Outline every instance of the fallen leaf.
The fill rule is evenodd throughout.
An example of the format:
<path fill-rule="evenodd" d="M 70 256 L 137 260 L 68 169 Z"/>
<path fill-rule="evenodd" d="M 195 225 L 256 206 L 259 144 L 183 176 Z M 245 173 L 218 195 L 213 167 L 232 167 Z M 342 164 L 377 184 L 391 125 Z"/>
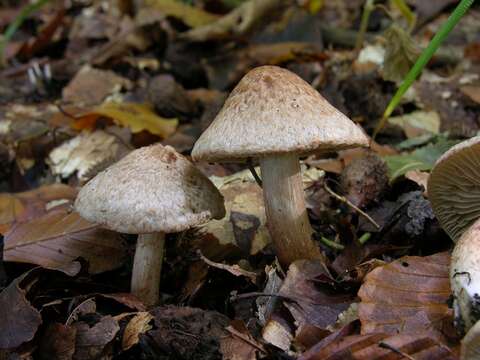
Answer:
<path fill-rule="evenodd" d="M 284 301 L 284 306 L 287 307 L 294 319 L 297 330 L 305 325 L 312 325 L 322 329 L 325 329 L 336 322 L 338 315 L 348 308 L 353 299 L 349 294 L 342 293 L 341 289 L 335 289 L 335 283 L 331 278 L 325 266 L 321 261 L 305 260 L 300 260 L 291 264 L 288 270 L 287 275 L 278 294 L 290 300 Z"/>
<path fill-rule="evenodd" d="M 110 118 L 116 123 L 122 126 L 129 127 L 134 134 L 145 130 L 155 135 L 166 138 L 174 133 L 178 124 L 178 119 L 165 119 L 155 114 L 148 105 L 143 104 L 106 102 L 80 117 L 73 126 L 78 129 L 83 129 L 92 126 L 91 120 L 85 123 L 82 119 L 94 115 L 98 116 L 95 120 L 102 116 Z"/>
<path fill-rule="evenodd" d="M 362 325 L 362 334 L 377 333 L 397 334 L 397 333 L 420 336 L 429 336 L 445 343 L 445 336 L 455 333 L 452 327 L 453 321 L 453 312 L 448 306 L 447 302 L 451 294 L 449 278 L 449 266 L 450 256 L 446 253 L 440 253 L 426 257 L 406 256 L 386 265 L 376 268 L 366 276 L 365 280 L 359 291 L 358 296 L 362 299 L 359 308 L 359 315 Z"/>
<path fill-rule="evenodd" d="M 398 25 L 393 24 L 385 31 L 384 35 L 386 39 L 386 44 L 384 61 L 382 74 L 384 79 L 389 81 L 400 82 L 404 79 L 406 75 L 420 54 L 420 50 L 410 35 Z"/>
<path fill-rule="evenodd" d="M 465 85 L 460 87 L 460 90 L 472 100 L 478 104 L 480 104 L 480 86 L 478 85 Z"/>
<path fill-rule="evenodd" d="M 40 312 L 32 306 L 26 298 L 27 291 L 25 289 L 29 287 L 29 283 L 36 280 L 31 278 L 31 271 L 15 279 L 7 288 L 5 288 L 0 294 L 0 329 L 0 349 L 9 349 L 14 348 L 28 341 L 32 340 L 38 328 L 42 322 L 42 318 Z"/>
<path fill-rule="evenodd" d="M 427 190 L 427 185 L 429 177 L 429 173 L 416 170 L 412 170 L 405 173 L 405 178 L 406 178 L 416 183 L 425 189 L 425 193 L 427 197 L 429 196 L 426 194 Z"/>
<path fill-rule="evenodd" d="M 52 323 L 47 328 L 40 341 L 38 354 L 40 359 L 45 360 L 71 360 L 75 351 L 76 328 L 58 323 Z"/>
<path fill-rule="evenodd" d="M 225 329 L 229 332 L 229 335 L 220 339 L 220 351 L 224 360 L 256 360 L 258 351 L 263 350 L 263 346 L 256 341 L 250 333 L 243 322 L 238 320 L 232 322 L 232 324 Z"/>
<path fill-rule="evenodd" d="M 353 335 L 339 338 L 323 347 L 314 347 L 300 357 L 299 360 L 335 360 L 339 359 L 352 360 L 390 360 L 403 359 L 408 355 L 412 359 L 447 360 L 454 360 L 458 358 L 455 355 L 449 348 L 430 337 L 423 335 L 414 335 L 396 334 L 392 335 L 377 333 L 378 334 Z"/>
<path fill-rule="evenodd" d="M 0 234 L 5 234 L 14 222 L 25 222 L 46 213 L 51 205 L 61 202 L 72 202 L 76 196 L 77 191 L 71 187 L 63 184 L 54 184 L 40 187 L 34 190 L 18 193 L 0 193 Z"/>
<path fill-rule="evenodd" d="M 422 171 L 431 170 L 437 159 L 446 151 L 459 141 L 448 140 L 441 138 L 434 144 L 429 144 L 417 149 L 410 153 L 406 153 L 398 155 L 389 156 L 385 156 L 384 159 L 386 161 L 389 171 L 390 180 L 392 181 L 412 170 L 418 170 Z"/>
<path fill-rule="evenodd" d="M 139 312 L 131 319 L 129 321 L 124 330 L 122 340 L 122 350 L 127 350 L 139 342 L 139 335 L 145 333 L 153 327 L 149 324 L 153 317 L 150 313 L 146 312 Z"/>
<path fill-rule="evenodd" d="M 85 181 L 94 176 L 99 172 L 118 160 L 129 152 L 129 148 L 116 137 L 102 130 L 97 130 L 93 132 L 84 132 L 62 144 L 51 151 L 47 160 L 51 168 L 54 175 L 58 175 L 66 179 L 75 173 L 80 181 Z"/>
<path fill-rule="evenodd" d="M 152 8 L 155 9 L 168 16 L 172 16 L 182 20 L 184 23 L 193 28 L 208 24 L 218 19 L 218 16 L 215 15 L 193 6 L 174 0 L 146 0 L 145 4 L 151 8 L 145 8 L 145 11 L 152 11 Z"/>
<path fill-rule="evenodd" d="M 114 232 L 103 229 L 82 219 L 76 212 L 69 212 L 68 207 L 58 207 L 43 215 L 26 223 L 19 223 L 13 226 L 5 236 L 4 255 L 4 261 L 21 262 L 35 264 L 51 269 L 59 270 L 71 275 L 77 274 L 81 267 L 77 259 L 82 258 L 89 263 L 89 273 L 95 274 L 114 269 L 123 264 L 126 249 L 118 234 Z"/>
<path fill-rule="evenodd" d="M 117 321 L 112 316 L 108 315 L 102 318 L 99 322 L 92 326 L 90 326 L 84 322 L 78 322 L 73 324 L 77 331 L 76 338 L 76 347 L 74 357 L 77 360 L 87 360 L 96 358 L 101 355 L 107 356 L 103 352 L 106 346 L 113 340 L 120 329 Z"/>
<path fill-rule="evenodd" d="M 108 96 L 123 89 L 128 89 L 132 87 L 131 81 L 118 75 L 111 71 L 96 69 L 86 65 L 80 69 L 67 86 L 63 88 L 62 96 L 64 101 L 73 103 L 76 105 L 95 106 L 101 103 Z"/>
<path fill-rule="evenodd" d="M 391 117 L 388 119 L 389 123 L 397 125 L 401 127 L 404 131 L 407 138 L 414 138 L 422 135 L 429 134 L 438 134 L 440 130 L 440 118 L 439 114 L 435 111 L 424 111 L 418 110 L 404 115 Z"/>
<path fill-rule="evenodd" d="M 216 358 L 220 358 L 220 340 L 228 334 L 224 328 L 230 323 L 228 317 L 216 312 L 187 307 L 163 306 L 154 308 L 150 313 L 154 316 L 154 329 L 150 330 L 147 334 L 150 340 L 154 342 L 160 352 L 154 355 L 160 356 L 160 354 L 176 354 L 180 359 Z"/>

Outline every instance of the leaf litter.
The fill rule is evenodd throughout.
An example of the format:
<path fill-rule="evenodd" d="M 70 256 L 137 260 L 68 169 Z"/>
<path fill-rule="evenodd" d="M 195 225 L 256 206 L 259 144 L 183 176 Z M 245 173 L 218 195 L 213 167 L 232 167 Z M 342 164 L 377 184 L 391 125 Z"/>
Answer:
<path fill-rule="evenodd" d="M 6 47 L 0 85 L 0 232 L 3 236 L 0 269 L 0 357 L 52 359 L 134 358 L 251 360 L 260 358 L 339 359 L 457 359 L 460 340 L 453 327 L 448 270 L 451 241 L 440 227 L 428 201 L 427 176 L 438 158 L 453 145 L 478 133 L 479 104 L 478 7 L 472 7 L 405 97 L 370 148 L 316 154 L 302 160 L 303 185 L 315 243 L 325 255 L 326 262 L 299 260 L 284 268 L 276 261 L 261 189 L 245 164 L 197 164 L 225 197 L 226 216 L 185 232 L 167 235 L 160 303 L 150 309 L 128 292 L 136 236 L 116 233 L 86 222 L 71 208 L 79 188 L 92 177 L 133 150 L 159 141 L 188 156 L 196 140 L 217 115 L 230 91 L 245 73 L 258 65 L 278 65 L 299 74 L 370 135 L 387 104 L 420 51 L 432 38 L 454 2 L 445 0 L 431 5 L 411 0 L 380 5 L 371 13 L 363 46 L 354 49 L 365 1 L 213 0 L 113 1 L 49 3 L 26 18 Z M 3 32 L 26 2 L 5 1 L 0 10 L 0 27 Z"/>

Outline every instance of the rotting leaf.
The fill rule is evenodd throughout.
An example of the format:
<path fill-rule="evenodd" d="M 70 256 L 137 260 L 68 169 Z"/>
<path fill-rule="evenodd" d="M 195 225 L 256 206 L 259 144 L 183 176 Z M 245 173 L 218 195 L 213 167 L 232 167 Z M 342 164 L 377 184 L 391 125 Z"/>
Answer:
<path fill-rule="evenodd" d="M 142 336 L 148 336 L 151 340 L 155 342 L 160 352 L 154 355 L 169 354 L 176 354 L 180 359 L 216 358 L 220 358 L 220 340 L 227 335 L 225 328 L 229 323 L 229 319 L 225 316 L 214 311 L 209 311 L 188 307 L 163 306 L 154 308 L 151 312 L 154 318 L 155 329 L 150 330 L 147 334 Z"/>
<path fill-rule="evenodd" d="M 68 207 L 60 206 L 41 216 L 26 223 L 19 223 L 12 227 L 5 236 L 4 255 L 4 261 L 10 261 L 36 264 L 43 267 L 62 271 L 69 275 L 76 275 L 81 267 L 77 259 L 83 257 L 89 264 L 89 273 L 95 274 L 114 269 L 123 264 L 126 249 L 118 234 L 109 230 L 101 229 L 97 226 L 84 220 L 78 213 L 69 211 Z"/>
<path fill-rule="evenodd" d="M 34 190 L 18 193 L 0 193 L 0 234 L 4 234 L 14 222 L 25 222 L 46 213 L 49 207 L 55 204 L 74 201 L 77 191 L 73 188 L 63 184 L 54 184 L 40 187 Z"/>
<path fill-rule="evenodd" d="M 76 342 L 76 348 L 74 356 L 74 359 L 79 360 L 85 360 L 97 358 L 98 356 L 102 355 L 106 346 L 113 340 L 120 329 L 117 321 L 112 316 L 108 315 L 102 318 L 99 322 L 92 326 L 90 326 L 84 322 L 78 322 L 72 325 L 77 329 Z"/>
<path fill-rule="evenodd" d="M 139 312 L 132 318 L 129 321 L 125 328 L 122 339 L 122 350 L 127 350 L 139 342 L 139 335 L 145 333 L 153 327 L 149 324 L 153 317 L 150 313 L 146 312 Z"/>
<path fill-rule="evenodd" d="M 106 102 L 85 114 L 75 122 L 74 127 L 78 129 L 84 129 L 92 126 L 91 115 L 97 115 L 97 121 L 100 116 L 110 118 L 116 123 L 122 126 L 129 127 L 134 134 L 145 130 L 155 135 L 166 138 L 174 133 L 178 124 L 178 119 L 165 119 L 155 114 L 149 105 L 143 104 Z M 82 121 L 85 117 L 89 118 L 89 121 Z"/>
<path fill-rule="evenodd" d="M 3 290 L 0 294 L 0 349 L 7 349 L 14 348 L 32 339 L 37 331 L 42 321 L 40 312 L 32 306 L 30 302 L 26 299 L 26 292 L 25 288 L 28 288 L 28 283 L 35 281 L 35 278 L 30 276 L 34 274 L 30 271 L 14 280 L 8 287 Z"/>
<path fill-rule="evenodd" d="M 40 342 L 38 354 L 40 359 L 45 360 L 67 360 L 72 359 L 75 350 L 76 328 L 58 323 L 52 323 L 47 328 L 44 333 Z"/>
<path fill-rule="evenodd" d="M 258 359 L 256 355 L 260 349 L 264 351 L 262 345 L 256 342 L 256 341 L 250 333 L 243 322 L 238 320 L 232 322 L 232 324 L 225 329 L 229 332 L 229 335 L 220 339 L 220 350 L 222 354 L 222 358 L 225 360 L 253 360 Z"/>
<path fill-rule="evenodd" d="M 404 334 L 428 336 L 444 342 L 446 334 L 453 334 L 454 332 L 451 326 L 453 322 L 453 314 L 447 303 L 451 293 L 448 270 L 450 257 L 447 253 L 440 253 L 426 257 L 406 256 L 386 265 L 376 268 L 366 276 L 365 281 L 359 291 L 358 296 L 362 299 L 359 308 L 359 315 L 362 325 L 362 335 L 376 332 L 392 334 L 400 333 Z"/>

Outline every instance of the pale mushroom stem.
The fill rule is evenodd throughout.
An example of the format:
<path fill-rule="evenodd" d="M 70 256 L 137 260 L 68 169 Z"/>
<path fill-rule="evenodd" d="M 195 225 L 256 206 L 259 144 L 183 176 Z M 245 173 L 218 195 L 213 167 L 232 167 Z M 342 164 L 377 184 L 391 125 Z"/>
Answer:
<path fill-rule="evenodd" d="M 303 185 L 301 174 L 299 158 L 296 154 L 285 154 L 260 158 L 260 164 L 268 228 L 279 260 L 281 264 L 287 266 L 295 260 L 304 259 L 322 259 L 322 255 L 312 239 L 313 231 L 309 222 L 305 203 Z"/>
<path fill-rule="evenodd" d="M 164 233 L 158 232 L 149 234 L 141 234 L 138 236 L 133 266 L 131 284 L 131 292 L 141 300 L 148 306 L 155 305 L 159 299 L 159 290 L 162 264 L 163 260 L 165 238 Z"/>

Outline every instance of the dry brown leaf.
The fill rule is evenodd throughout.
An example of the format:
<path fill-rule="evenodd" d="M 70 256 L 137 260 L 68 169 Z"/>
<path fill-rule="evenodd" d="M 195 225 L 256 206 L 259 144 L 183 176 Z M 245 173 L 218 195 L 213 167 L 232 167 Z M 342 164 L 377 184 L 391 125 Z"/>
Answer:
<path fill-rule="evenodd" d="M 99 104 L 108 96 L 125 88 L 128 89 L 132 87 L 131 81 L 118 75 L 111 71 L 96 69 L 92 68 L 88 65 L 86 65 L 78 71 L 78 72 L 64 89 L 62 95 L 64 101 L 73 103 L 77 105 L 82 105 L 94 106 Z"/>
<path fill-rule="evenodd" d="M 79 129 L 88 129 L 92 127 L 98 119 L 102 116 L 109 118 L 119 125 L 130 128 L 133 133 L 137 133 L 143 131 L 147 131 L 162 138 L 166 138 L 175 132 L 178 124 L 178 119 L 165 119 L 155 114 L 149 105 L 143 104 L 106 102 L 78 118 L 73 127 Z"/>
<path fill-rule="evenodd" d="M 122 343 L 122 350 L 127 350 L 139 342 L 139 335 L 145 333 L 153 327 L 149 324 L 153 317 L 150 313 L 146 312 L 139 312 L 131 319 L 126 326 L 123 334 Z"/>
<path fill-rule="evenodd" d="M 24 222 L 41 215 L 47 212 L 48 208 L 55 204 L 59 204 L 59 202 L 71 202 L 75 198 L 77 191 L 71 187 L 63 184 L 55 184 L 40 187 L 34 190 L 18 193 L 0 193 L 0 234 L 4 234 L 11 226 L 15 222 Z"/>
<path fill-rule="evenodd" d="M 5 236 L 4 255 L 4 261 L 22 262 L 36 264 L 46 268 L 59 270 L 71 275 L 77 274 L 81 267 L 77 259 L 83 257 L 89 264 L 89 272 L 94 274 L 114 269 L 123 264 L 126 249 L 118 234 L 108 230 L 101 229 L 83 219 L 75 212 L 69 212 L 68 207 L 62 206 L 54 209 L 44 215 L 26 223 L 19 223 L 12 227 Z"/>
<path fill-rule="evenodd" d="M 47 328 L 39 344 L 39 358 L 42 360 L 68 360 L 72 359 L 75 349 L 76 328 L 66 325 L 58 323 L 52 323 Z"/>
<path fill-rule="evenodd" d="M 107 354 L 102 354 L 106 346 L 113 340 L 120 329 L 117 321 L 112 316 L 107 315 L 94 325 L 90 327 L 86 322 L 78 322 L 72 325 L 77 329 L 76 344 L 76 348 L 74 356 L 74 359 L 79 360 L 86 360 L 98 358 L 101 354 L 108 358 Z"/>
<path fill-rule="evenodd" d="M 225 329 L 229 332 L 229 335 L 220 339 L 220 351 L 224 360 L 257 360 L 257 354 L 260 350 L 264 352 L 263 346 L 257 342 L 250 333 L 242 321 L 237 320 L 232 322 L 232 324 Z"/>
<path fill-rule="evenodd" d="M 356 335 L 336 338 L 334 341 L 326 344 L 321 343 L 313 347 L 299 358 L 299 360 L 396 360 L 405 359 L 410 355 L 410 359 L 421 360 L 419 359 L 438 360 L 455 360 L 457 358 L 449 348 L 424 334 L 422 335 L 408 335 L 402 334 L 390 335 L 379 333 L 376 334 Z"/>
<path fill-rule="evenodd" d="M 359 315 L 362 325 L 362 334 L 377 333 L 397 334 L 398 333 L 428 336 L 445 342 L 445 336 L 454 333 L 452 326 L 453 320 L 453 314 L 447 303 L 451 293 L 448 270 L 450 258 L 449 253 L 441 253 L 426 257 L 406 256 L 386 265 L 376 268 L 366 276 L 364 284 L 360 288 L 358 295 L 361 299 L 359 307 Z"/>
<path fill-rule="evenodd" d="M 480 104 L 480 85 L 465 85 L 460 87 L 461 92 L 468 96 L 470 99 L 478 104 Z"/>
<path fill-rule="evenodd" d="M 97 173 L 118 160 L 129 152 L 129 148 L 116 137 L 102 130 L 97 130 L 93 132 L 85 132 L 65 142 L 51 151 L 47 160 L 51 168 L 54 175 L 58 175 L 63 178 L 67 178 L 76 173 L 79 180 L 84 181 L 96 175 Z"/>
<path fill-rule="evenodd" d="M 31 340 L 35 334 L 42 321 L 40 312 L 32 306 L 30 302 L 26 299 L 26 289 L 30 285 L 21 282 L 29 282 L 36 281 L 30 275 L 34 273 L 31 271 L 12 281 L 9 286 L 3 290 L 0 294 L 0 349 L 4 349 L 15 348 L 23 343 Z"/>
<path fill-rule="evenodd" d="M 208 24 L 218 19 L 218 16 L 205 11 L 199 8 L 174 0 L 145 0 L 145 5 L 157 10 L 167 16 L 172 16 L 181 19 L 184 23 L 193 28 Z M 151 11 L 153 10 L 146 7 L 144 11 Z"/>

